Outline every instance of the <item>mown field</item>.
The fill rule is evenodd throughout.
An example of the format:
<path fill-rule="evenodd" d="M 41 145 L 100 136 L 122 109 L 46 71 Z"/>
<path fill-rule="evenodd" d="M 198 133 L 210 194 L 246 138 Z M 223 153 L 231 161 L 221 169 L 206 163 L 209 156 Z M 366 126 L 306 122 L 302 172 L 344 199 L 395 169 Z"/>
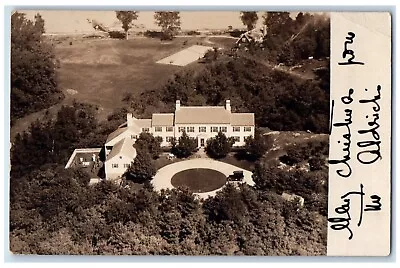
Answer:
<path fill-rule="evenodd" d="M 125 93 L 137 94 L 149 89 L 154 89 L 163 84 L 175 73 L 181 71 L 182 67 L 169 65 L 157 64 L 157 61 L 194 44 L 214 44 L 221 46 L 227 42 L 222 38 L 212 38 L 212 41 L 208 39 L 191 37 L 187 38 L 181 37 L 168 42 L 162 42 L 158 39 L 144 38 L 134 38 L 130 40 L 100 39 L 84 39 L 73 41 L 65 40 L 55 45 L 55 51 L 60 63 L 59 76 L 59 87 L 68 95 L 67 89 L 72 89 L 75 94 L 66 98 L 71 99 L 75 98 L 82 102 L 87 102 L 100 106 L 103 116 L 108 114 L 114 109 L 120 107 Z M 194 63 L 188 68 L 200 68 L 202 64 Z"/>
<path fill-rule="evenodd" d="M 154 62 L 171 54 L 180 49 L 182 43 L 177 41 L 168 43 L 162 43 L 158 40 L 143 38 L 138 39 L 126 40 L 86 40 L 74 41 L 70 46 L 68 41 L 56 45 L 56 55 L 60 62 L 59 77 L 59 86 L 65 93 L 68 88 L 77 92 L 73 96 L 67 92 L 67 99 L 76 99 L 80 101 L 98 105 L 100 109 L 100 115 L 102 119 L 114 109 L 120 107 L 124 96 L 125 92 L 139 93 L 147 89 L 155 87 L 162 84 L 173 74 L 179 70 L 180 67 L 157 64 Z"/>

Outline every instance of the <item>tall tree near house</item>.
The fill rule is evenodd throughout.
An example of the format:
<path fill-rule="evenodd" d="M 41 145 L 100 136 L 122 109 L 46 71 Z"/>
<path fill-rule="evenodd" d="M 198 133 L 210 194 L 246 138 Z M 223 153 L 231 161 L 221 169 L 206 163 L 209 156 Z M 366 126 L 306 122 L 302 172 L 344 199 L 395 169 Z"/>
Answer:
<path fill-rule="evenodd" d="M 253 11 L 242 11 L 240 17 L 242 22 L 246 27 L 247 25 L 247 30 L 249 31 L 255 28 L 256 24 L 258 20 L 258 17 L 257 12 Z"/>
<path fill-rule="evenodd" d="M 153 159 L 152 159 L 151 155 L 147 150 L 143 149 L 139 150 L 137 150 L 137 155 L 133 163 L 128 169 L 126 174 L 128 179 L 132 179 L 134 181 L 139 183 L 143 183 L 152 179 L 152 177 L 156 174 L 156 170 Z"/>
<path fill-rule="evenodd" d="M 178 142 L 177 144 L 174 140 L 173 145 L 171 152 L 175 155 L 180 158 L 185 158 L 191 155 L 194 150 L 195 150 L 197 146 L 197 142 L 195 138 L 190 138 L 184 130 L 181 137 L 179 137 Z"/>
<path fill-rule="evenodd" d="M 268 136 L 264 136 L 259 133 L 255 133 L 255 137 L 251 136 L 245 138 L 245 146 L 244 146 L 247 152 L 250 159 L 252 160 L 256 160 L 263 156 L 267 150 L 271 148 L 273 143 L 273 141 L 270 135 Z"/>
<path fill-rule="evenodd" d="M 222 158 L 226 156 L 231 150 L 232 146 L 234 142 L 233 138 L 228 138 L 224 133 L 220 132 L 219 132 L 217 136 L 213 138 L 208 139 L 207 142 L 206 152 L 212 157 L 215 158 Z"/>
<path fill-rule="evenodd" d="M 126 36 L 126 40 L 128 40 L 128 32 L 132 27 L 132 23 L 135 19 L 136 21 L 138 17 L 137 11 L 116 11 L 116 15 L 118 20 L 120 20 L 122 24 L 122 28 L 124 29 Z"/>
<path fill-rule="evenodd" d="M 176 31 L 180 29 L 181 22 L 179 12 L 174 11 L 170 12 L 160 11 L 159 12 L 155 12 L 154 17 L 156 24 L 161 27 L 161 28 L 165 38 L 166 37 L 170 39 L 176 34 Z"/>
<path fill-rule="evenodd" d="M 149 152 L 153 159 L 159 158 L 158 157 L 162 150 L 161 151 L 161 146 L 162 138 L 157 136 L 155 137 L 150 133 L 145 132 L 141 132 L 139 136 L 135 143 L 134 147 L 138 150 L 146 150 Z"/>

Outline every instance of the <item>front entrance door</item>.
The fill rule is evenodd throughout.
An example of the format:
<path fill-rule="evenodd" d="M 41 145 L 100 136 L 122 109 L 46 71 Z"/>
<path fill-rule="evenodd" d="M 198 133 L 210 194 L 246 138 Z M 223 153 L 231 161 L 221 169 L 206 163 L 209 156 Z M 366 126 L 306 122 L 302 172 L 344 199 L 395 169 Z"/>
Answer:
<path fill-rule="evenodd" d="M 200 140 L 200 147 L 204 147 L 205 145 L 205 140 L 206 139 L 202 138 Z"/>

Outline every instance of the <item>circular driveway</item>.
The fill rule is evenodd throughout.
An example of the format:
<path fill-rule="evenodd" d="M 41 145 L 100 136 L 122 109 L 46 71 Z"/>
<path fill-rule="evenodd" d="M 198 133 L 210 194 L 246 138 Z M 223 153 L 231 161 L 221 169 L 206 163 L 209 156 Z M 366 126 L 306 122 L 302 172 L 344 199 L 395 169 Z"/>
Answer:
<path fill-rule="evenodd" d="M 152 181 L 152 183 L 156 191 L 160 191 L 162 189 L 173 189 L 174 187 L 171 183 L 172 176 L 177 173 L 184 170 L 196 168 L 201 168 L 212 169 L 218 171 L 222 173 L 227 177 L 235 171 L 242 170 L 244 177 L 242 182 L 244 182 L 250 185 L 254 185 L 252 178 L 252 172 L 249 171 L 230 164 L 210 159 L 197 158 L 199 159 L 192 159 L 179 162 L 168 165 L 158 170 Z M 194 193 L 202 198 L 206 198 L 210 196 L 214 196 L 222 187 L 213 191 L 200 193 Z"/>

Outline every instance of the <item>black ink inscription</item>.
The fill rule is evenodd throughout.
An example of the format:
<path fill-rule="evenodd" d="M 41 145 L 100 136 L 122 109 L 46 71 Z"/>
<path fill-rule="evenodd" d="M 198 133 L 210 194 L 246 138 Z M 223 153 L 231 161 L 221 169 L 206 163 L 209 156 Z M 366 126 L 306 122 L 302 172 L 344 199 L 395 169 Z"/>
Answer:
<path fill-rule="evenodd" d="M 366 209 L 365 207 L 364 211 L 377 211 L 381 210 L 382 205 L 380 201 L 381 199 L 381 197 L 377 195 L 371 195 L 370 197 L 372 201 L 373 204 L 371 205 L 366 205 Z"/>
<path fill-rule="evenodd" d="M 344 43 L 344 50 L 342 54 L 342 58 L 345 59 L 346 59 L 347 56 L 350 55 L 346 62 L 340 62 L 337 64 L 342 65 L 355 65 L 353 64 L 360 65 L 364 65 L 364 63 L 362 62 L 353 61 L 355 58 L 354 52 L 353 50 L 348 48 L 348 45 L 353 44 L 353 39 L 354 39 L 356 35 L 352 32 L 348 32 L 348 37 L 347 35 L 346 40 Z"/>
<path fill-rule="evenodd" d="M 380 84 L 377 87 L 377 94 L 371 99 L 365 99 L 359 100 L 359 103 L 366 104 L 372 104 L 373 106 L 372 108 L 374 112 L 372 115 L 372 119 L 367 123 L 370 128 L 358 130 L 358 133 L 362 135 L 370 135 L 371 139 L 361 141 L 357 142 L 357 146 L 362 149 L 357 155 L 358 161 L 363 164 L 370 164 L 375 163 L 378 159 L 382 159 L 380 148 L 381 141 L 380 140 L 380 135 L 378 131 L 380 126 L 379 121 L 378 123 L 379 118 L 380 106 L 378 102 L 381 98 L 381 93 L 380 95 L 381 88 Z M 366 118 L 369 119 L 369 117 L 367 114 Z"/>
<path fill-rule="evenodd" d="M 336 170 L 337 174 L 342 177 L 347 178 L 352 174 L 352 168 L 348 162 L 351 158 L 350 145 L 351 147 L 351 131 L 350 126 L 352 123 L 352 109 L 344 109 L 345 117 L 344 122 L 333 123 L 332 127 L 339 128 L 345 128 L 345 133 L 341 136 L 344 138 L 345 142 L 342 143 L 343 145 L 342 150 L 345 154 L 339 159 L 332 159 L 328 160 L 328 164 L 339 165 L 341 166 Z M 348 94 L 342 97 L 341 100 L 343 104 L 349 104 L 353 101 L 352 96 L 354 90 L 350 87 Z M 333 116 L 331 113 L 331 124 L 333 121 Z M 334 101 L 332 101 L 332 108 L 334 105 Z M 338 143 L 341 143 L 339 140 Z"/>
<path fill-rule="evenodd" d="M 365 194 L 363 188 L 364 188 L 363 184 L 360 184 L 360 191 L 351 191 L 341 196 L 344 203 L 338 207 L 335 208 L 335 213 L 339 215 L 336 217 L 328 218 L 328 222 L 334 223 L 330 225 L 330 228 L 336 231 L 346 230 L 350 233 L 348 238 L 350 241 L 353 237 L 353 232 L 350 227 L 351 219 L 352 221 L 350 210 L 351 212 L 351 197 L 359 197 L 359 202 L 360 208 L 358 218 L 357 227 L 361 226 L 363 219 L 363 213 L 370 211 L 380 211 L 382 206 L 380 196 L 376 195 L 371 195 L 372 204 L 364 206 L 364 198 Z"/>

